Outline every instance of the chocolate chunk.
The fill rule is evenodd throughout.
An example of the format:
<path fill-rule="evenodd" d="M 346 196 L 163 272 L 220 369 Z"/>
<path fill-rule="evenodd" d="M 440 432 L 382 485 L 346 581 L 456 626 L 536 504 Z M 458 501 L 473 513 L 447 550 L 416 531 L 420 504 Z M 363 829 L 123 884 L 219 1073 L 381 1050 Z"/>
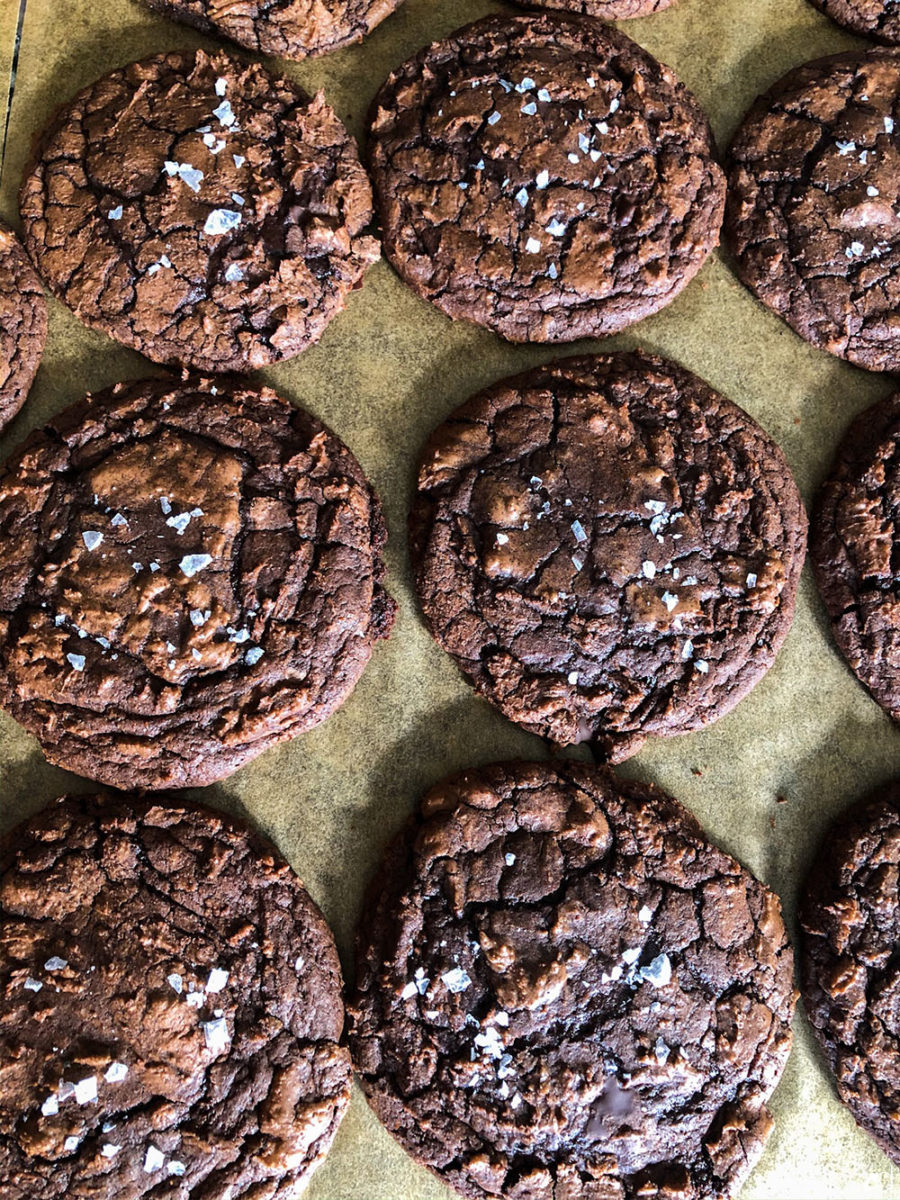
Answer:
<path fill-rule="evenodd" d="M 40 741 L 49 761 L 118 787 L 154 788 L 219 780 L 270 746 L 319 723 L 350 694 L 378 639 L 389 633 L 395 607 L 381 586 L 384 531 L 379 505 L 356 460 L 335 436 L 303 410 L 293 408 L 268 389 L 252 390 L 239 379 L 174 383 L 163 380 L 121 386 L 71 407 L 27 441 L 0 478 L 0 702 Z"/>
<path fill-rule="evenodd" d="M 93 1196 L 127 1200 L 164 1195 L 214 1200 L 295 1195 L 326 1153 L 349 1102 L 350 1060 L 342 1041 L 341 971 L 332 937 L 318 908 L 274 848 L 245 826 L 214 812 L 170 797 L 165 806 L 136 798 L 80 797 L 64 799 L 8 834 L 0 855 L 0 1177 L 7 1200 L 48 1200 Z"/>
<path fill-rule="evenodd" d="M 47 328 L 47 310 L 41 285 L 23 249 L 10 229 L 0 221 L 0 429 L 10 422 L 24 404 L 42 356 Z"/>
<path fill-rule="evenodd" d="M 856 33 L 874 38 L 885 43 L 900 43 L 900 11 L 895 0 L 810 0 L 819 8 L 835 21 Z"/>
<path fill-rule="evenodd" d="M 673 1197 L 732 1197 L 756 1161 L 773 1124 L 766 1103 L 788 1056 L 793 1008 L 792 957 L 777 898 L 733 859 L 715 849 L 683 806 L 650 786 L 620 780 L 604 769 L 568 763 L 502 765 L 464 773 L 433 788 L 408 830 L 393 846 L 371 892 L 359 942 L 357 989 L 349 1010 L 351 1053 L 371 1106 L 404 1148 L 467 1197 L 609 1200 Z"/>
<path fill-rule="evenodd" d="M 146 0 L 150 7 L 172 18 L 189 24 L 206 34 L 218 34 L 252 50 L 293 59 L 322 54 L 359 41 L 396 9 L 402 0 L 283 0 L 277 2 L 253 0 Z"/>
<path fill-rule="evenodd" d="M 895 210 L 900 179 L 900 85 L 900 58 L 886 49 L 819 59 L 789 73 L 755 103 L 733 141 L 726 226 L 741 278 L 763 303 L 780 316 L 808 343 L 872 371 L 900 371 L 900 214 Z"/>
<path fill-rule="evenodd" d="M 810 871 L 801 912 L 802 940 L 802 988 L 805 1007 L 841 1097 L 858 1123 L 896 1163 L 900 1164 L 900 1134 L 896 1116 L 900 1099 L 900 966 L 897 955 L 900 909 L 897 878 L 900 873 L 900 788 L 894 783 L 854 808 L 833 826 Z"/>
<path fill-rule="evenodd" d="M 432 435 L 424 451 L 411 523 L 411 544 L 417 589 L 430 630 L 477 689 L 517 723 L 562 745 L 589 740 L 614 762 L 634 753 L 648 734 L 681 734 L 707 724 L 734 706 L 768 670 L 791 624 L 796 588 L 805 550 L 806 520 L 797 490 L 780 449 L 748 415 L 677 364 L 640 353 L 565 359 L 498 383 L 461 406 Z"/>
<path fill-rule="evenodd" d="M 893 719 L 900 722 L 900 586 L 895 565 L 900 544 L 900 394 L 894 394 L 863 412 L 851 425 L 839 449 L 833 469 L 819 496 L 811 528 L 810 551 L 817 582 L 831 620 L 834 636 L 851 669 Z"/>
<path fill-rule="evenodd" d="M 709 125 L 694 99 L 669 71 L 620 32 L 589 18 L 548 14 L 487 17 L 430 46 L 393 72 L 375 99 L 371 122 L 370 158 L 387 257 L 407 284 L 450 316 L 482 324 L 513 341 L 559 342 L 614 333 L 669 303 L 692 278 L 718 240 L 724 201 L 724 179 L 716 162 Z"/>
<path fill-rule="evenodd" d="M 272 77 L 261 66 L 199 52 L 156 56 L 113 72 L 85 90 L 53 119 L 19 197 L 28 248 L 51 290 L 83 320 L 159 362 L 192 366 L 207 371 L 247 371 L 294 356 L 318 339 L 379 252 L 375 241 L 362 232 L 371 219 L 371 191 L 354 143 L 320 93 L 310 101 L 293 83 Z"/>

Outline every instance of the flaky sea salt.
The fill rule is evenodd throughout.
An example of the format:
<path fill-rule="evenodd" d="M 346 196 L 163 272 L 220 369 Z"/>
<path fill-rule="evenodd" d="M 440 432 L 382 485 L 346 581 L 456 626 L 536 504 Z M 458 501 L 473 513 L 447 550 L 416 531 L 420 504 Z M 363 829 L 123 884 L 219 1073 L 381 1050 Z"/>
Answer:
<path fill-rule="evenodd" d="M 215 209 L 210 212 L 205 222 L 203 232 L 208 236 L 218 236 L 226 234 L 236 228 L 241 223 L 241 213 L 236 211 L 225 209 Z"/>

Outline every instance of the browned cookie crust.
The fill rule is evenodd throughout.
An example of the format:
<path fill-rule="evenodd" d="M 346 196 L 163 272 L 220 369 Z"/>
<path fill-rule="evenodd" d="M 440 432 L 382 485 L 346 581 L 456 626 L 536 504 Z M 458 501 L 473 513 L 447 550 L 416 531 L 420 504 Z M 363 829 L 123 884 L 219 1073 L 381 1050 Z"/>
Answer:
<path fill-rule="evenodd" d="M 900 43 L 900 8 L 895 0 L 810 0 L 819 8 L 835 21 L 859 34 L 872 37 L 887 43 Z"/>
<path fill-rule="evenodd" d="M 833 471 L 820 492 L 811 527 L 810 551 L 817 582 L 831 619 L 834 636 L 851 669 L 893 719 L 900 722 L 900 585 L 895 568 L 900 547 L 900 394 L 894 394 L 863 412 L 851 425 L 839 449 Z"/>
<path fill-rule="evenodd" d="M 810 873 L 800 917 L 803 931 L 802 984 L 804 1004 L 842 1099 L 858 1123 L 896 1163 L 900 1164 L 900 1132 L 897 1121 L 900 1092 L 900 969 L 897 950 L 900 939 L 900 903 L 898 899 L 898 873 L 900 869 L 900 788 L 894 784 L 863 804 L 856 806 L 833 827 Z"/>
<path fill-rule="evenodd" d="M 53 119 L 19 197 L 29 251 L 50 287 L 86 324 L 97 327 L 156 361 L 213 371 L 250 370 L 296 355 L 318 339 L 378 253 L 377 243 L 362 232 L 371 219 L 371 191 L 354 143 L 320 93 L 312 101 L 291 82 L 273 77 L 258 65 L 199 52 L 157 56 L 119 69 L 85 90 Z"/>
<path fill-rule="evenodd" d="M 605 20 L 634 18 L 650 15 L 669 7 L 675 0 L 518 0 L 529 7 L 562 9 Z"/>
<path fill-rule="evenodd" d="M 887 49 L 823 58 L 792 71 L 753 105 L 733 143 L 726 226 L 741 278 L 760 300 L 813 345 L 870 370 L 900 370 L 900 216 L 896 200 L 900 183 L 900 57 Z"/>
<path fill-rule="evenodd" d="M 321 914 L 281 856 L 248 828 L 211 811 L 172 800 L 164 807 L 137 798 L 67 798 L 12 832 L 0 857 L 0 1179 L 5 1200 L 176 1198 L 180 1200 L 255 1200 L 293 1197 L 327 1152 L 349 1100 L 350 1061 L 342 1044 L 341 972 L 333 940 Z"/>
<path fill-rule="evenodd" d="M 375 99 L 371 125 L 370 158 L 387 256 L 406 283 L 450 316 L 480 323 L 514 341 L 558 342 L 613 333 L 669 303 L 697 271 L 717 241 L 724 203 L 724 183 L 707 121 L 691 95 L 669 71 L 621 33 L 592 19 L 556 14 L 487 17 L 426 48 L 392 74 Z"/>
<path fill-rule="evenodd" d="M 165 15 L 185 22 L 208 34 L 218 34 L 250 49 L 294 59 L 322 54 L 359 41 L 399 6 L 400 0 L 307 0 L 146 0 L 150 6 Z"/>
<path fill-rule="evenodd" d="M 614 762 L 634 753 L 648 734 L 669 735 L 693 730 L 728 711 L 768 670 L 789 628 L 805 549 L 806 519 L 783 453 L 746 413 L 672 362 L 639 353 L 567 359 L 501 382 L 471 399 L 435 431 L 425 449 L 411 522 L 411 544 L 418 592 L 430 629 L 477 689 L 520 725 L 562 744 L 589 740 Z"/>
<path fill-rule="evenodd" d="M 393 619 L 394 605 L 381 586 L 384 531 L 379 505 L 356 460 L 338 439 L 303 410 L 293 408 L 268 389 L 258 391 L 221 379 L 178 383 L 160 380 L 121 386 L 73 406 L 28 440 L 0 478 L 0 702 L 40 741 L 48 760 L 115 786 L 147 788 L 206 783 L 224 777 L 263 750 L 320 722 L 346 698 Z"/>
<path fill-rule="evenodd" d="M 0 221 L 0 430 L 16 415 L 24 403 L 41 359 L 47 330 L 47 310 L 41 285 L 23 249 L 10 229 Z"/>
<path fill-rule="evenodd" d="M 765 1104 L 788 1057 L 793 1006 L 792 957 L 777 898 L 731 858 L 711 846 L 691 814 L 662 792 L 578 763 L 507 765 L 464 773 L 432 789 L 406 836 L 394 844 L 375 886 L 359 944 L 357 992 L 350 1010 L 351 1051 L 372 1108 L 407 1151 L 472 1200 L 623 1200 L 670 1197 L 703 1200 L 733 1195 L 760 1154 L 773 1122 Z"/>

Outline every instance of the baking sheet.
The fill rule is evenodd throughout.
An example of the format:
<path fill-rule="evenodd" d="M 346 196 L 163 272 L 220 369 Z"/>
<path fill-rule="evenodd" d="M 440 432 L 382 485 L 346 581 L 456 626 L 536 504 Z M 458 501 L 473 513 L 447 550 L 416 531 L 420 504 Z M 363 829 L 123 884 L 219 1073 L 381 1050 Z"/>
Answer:
<path fill-rule="evenodd" d="M 344 708 L 314 732 L 269 752 L 224 783 L 192 795 L 251 819 L 277 842 L 325 911 L 349 969 L 353 931 L 364 888 L 384 845 L 428 786 L 453 770 L 507 757 L 547 757 L 542 742 L 512 726 L 472 693 L 424 630 L 412 593 L 403 531 L 418 453 L 428 431 L 472 391 L 510 372 L 570 351 L 509 346 L 485 331 L 452 323 L 405 288 L 382 261 L 318 345 L 291 362 L 261 373 L 262 378 L 327 421 L 356 452 L 383 499 L 390 531 L 388 584 L 401 609 L 393 637 L 378 648 L 362 681 Z M 835 651 L 807 568 L 801 586 L 796 623 L 773 670 L 735 711 L 705 732 L 648 745 L 622 772 L 658 783 L 690 806 L 714 838 L 780 893 L 793 927 L 797 889 L 825 825 L 860 794 L 900 773 L 900 734 L 858 685 Z M 673 305 L 603 348 L 646 347 L 679 360 L 751 412 L 784 447 L 807 502 L 828 468 L 834 448 L 852 415 L 892 390 L 892 384 L 811 349 L 750 297 L 717 254 Z M 680 0 L 674 9 L 622 26 L 674 69 L 704 105 L 723 147 L 753 97 L 792 66 L 811 57 L 864 44 L 829 22 L 805 0 Z M 0 175 L 0 214 L 17 224 L 16 191 L 35 138 L 55 107 L 104 72 L 144 54 L 214 43 L 150 13 L 139 0 L 27 0 L 5 158 Z M 747 1200 L 900 1200 L 900 1180 L 888 1159 L 860 1132 L 836 1098 L 801 1011 L 795 1021 L 796 1046 L 773 1102 L 777 1129 L 741 1196 Z M 475 0 L 410 0 L 363 44 L 306 64 L 272 63 L 311 90 L 320 87 L 358 137 L 369 101 L 388 71 L 424 43 L 500 6 Z M 313 1200 L 437 1200 L 451 1196 L 441 1183 L 413 1164 L 372 1117 L 358 1088 L 333 1150 L 306 1193 Z M 48 348 L 28 404 L 0 443 L 3 457 L 34 427 L 90 389 L 155 372 L 143 358 L 82 327 L 64 307 L 52 300 Z M 93 785 L 45 764 L 35 741 L 0 714 L 0 830 L 9 827 L 66 790 L 89 791 Z M 0 123 L 3 117 L 19 0 L 0 0 Z M 599 347 L 600 343 L 578 343 L 571 352 Z"/>

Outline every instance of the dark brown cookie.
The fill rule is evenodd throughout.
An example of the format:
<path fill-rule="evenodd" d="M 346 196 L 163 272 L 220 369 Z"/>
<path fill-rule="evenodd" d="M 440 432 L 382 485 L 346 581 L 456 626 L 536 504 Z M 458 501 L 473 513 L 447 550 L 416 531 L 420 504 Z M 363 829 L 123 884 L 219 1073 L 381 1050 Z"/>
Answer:
<path fill-rule="evenodd" d="M 835 638 L 851 669 L 893 719 L 900 722 L 900 585 L 895 568 L 900 547 L 900 394 L 894 394 L 863 412 L 851 425 L 839 449 L 833 471 L 820 492 L 811 527 L 810 553 L 818 585 L 830 617 Z"/>
<path fill-rule="evenodd" d="M 224 777 L 265 749 L 320 722 L 346 698 L 393 619 L 394 605 L 381 586 L 384 527 L 376 499 L 352 453 L 318 421 L 273 394 L 221 379 L 178 383 L 160 380 L 122 386 L 75 405 L 29 439 L 0 478 L 0 701 L 41 743 L 48 760 L 118 787 L 155 788 L 185 784 L 200 785 Z"/>
<path fill-rule="evenodd" d="M 895 0 L 810 0 L 813 4 L 827 14 L 830 18 L 854 32 L 888 43 L 900 43 L 900 10 Z"/>
<path fill-rule="evenodd" d="M 801 911 L 802 939 L 802 988 L 805 1007 L 827 1062 L 836 1079 L 838 1093 L 858 1123 L 896 1163 L 900 1164 L 900 1128 L 896 1119 L 900 1101 L 900 965 L 896 951 L 900 937 L 900 901 L 897 894 L 900 869 L 900 787 L 894 784 L 855 808 L 832 828 L 810 872 Z"/>
<path fill-rule="evenodd" d="M 517 0 L 529 7 L 561 9 L 605 20 L 626 19 L 650 15 L 669 7 L 675 0 Z"/>
<path fill-rule="evenodd" d="M 0 856 L 0 1178 L 4 1200 L 187 1198 L 210 1200 L 293 1197 L 327 1152 L 349 1101 L 350 1061 L 344 1045 L 340 968 L 332 937 L 318 909 L 276 850 L 244 826 L 214 812 L 172 799 L 164 806 L 132 798 L 81 797 L 63 800 L 12 832 Z"/>
<path fill-rule="evenodd" d="M 741 278 L 758 297 L 809 343 L 870 370 L 900 370 L 900 211 L 896 202 L 900 181 L 900 56 L 883 49 L 844 54 L 814 61 L 789 73 L 754 104 L 733 142 L 726 226 Z"/>
<path fill-rule="evenodd" d="M 614 333 L 669 303 L 692 278 L 718 240 L 725 187 L 705 115 L 673 74 L 620 32 L 592 19 L 556 14 L 487 17 L 430 46 L 392 73 L 375 100 L 371 124 L 370 158 L 387 256 L 406 283 L 450 316 L 482 324 L 513 341 L 559 342 Z"/>
<path fill-rule="evenodd" d="M 465 773 L 432 789 L 407 834 L 395 844 L 374 887 L 359 945 L 357 990 L 350 1014 L 351 1052 L 371 1106 L 407 1151 L 472 1200 L 506 1196 L 511 1200 L 710 1200 L 733 1195 L 759 1155 L 773 1124 L 766 1103 L 788 1056 L 794 999 L 791 954 L 777 898 L 731 858 L 712 847 L 686 809 L 659 791 L 577 763 L 503 765 Z"/>
<path fill-rule="evenodd" d="M 320 93 L 311 101 L 292 83 L 272 77 L 261 66 L 199 52 L 157 56 L 119 69 L 86 89 L 56 115 L 45 134 L 35 164 L 23 183 L 20 200 L 28 249 L 52 291 L 83 320 L 157 361 L 213 371 L 250 370 L 293 356 L 317 340 L 378 254 L 377 243 L 363 232 L 371 219 L 371 191 L 354 143 Z"/>
<path fill-rule="evenodd" d="M 693 375 L 670 362 L 637 352 L 560 360 L 500 383 L 469 400 L 435 431 L 425 449 L 411 522 L 411 542 L 417 589 L 431 632 L 480 692 L 520 725 L 562 744 L 589 740 L 614 762 L 635 752 L 648 734 L 670 735 L 697 729 L 730 709 L 768 670 L 789 628 L 805 549 L 806 520 L 795 484 L 780 449 L 748 415 Z"/>
<path fill-rule="evenodd" d="M 41 359 L 47 331 L 47 310 L 41 285 L 23 249 L 10 229 L 0 221 L 0 430 L 13 419 L 24 403 Z"/>
<path fill-rule="evenodd" d="M 249 49 L 293 59 L 322 54 L 359 41 L 395 10 L 403 0 L 262 0 L 146 0 L 150 7 L 174 19 L 186 22 L 205 33 L 224 36 Z"/>

